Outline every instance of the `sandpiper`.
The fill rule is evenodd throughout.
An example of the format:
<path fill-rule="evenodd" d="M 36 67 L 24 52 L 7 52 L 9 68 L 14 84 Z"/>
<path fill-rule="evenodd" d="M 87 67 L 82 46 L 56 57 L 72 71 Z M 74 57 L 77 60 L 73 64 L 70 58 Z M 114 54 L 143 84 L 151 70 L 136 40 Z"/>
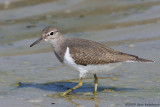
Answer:
<path fill-rule="evenodd" d="M 82 78 L 84 78 L 87 72 L 88 73 L 93 73 L 94 77 L 94 95 L 96 95 L 98 82 L 98 79 L 96 75 L 99 71 L 106 71 L 111 69 L 113 65 L 122 62 L 154 62 L 154 61 L 141 58 L 140 58 L 137 56 L 121 52 L 115 50 L 105 46 L 97 42 L 92 41 L 88 40 L 70 37 L 66 37 L 60 33 L 60 31 L 56 28 L 52 26 L 50 26 L 45 28 L 44 28 L 42 32 L 42 36 L 36 41 L 32 44 L 29 46 L 31 47 L 36 44 L 43 40 L 49 42 L 53 48 L 54 52 L 56 56 L 62 64 L 66 65 L 72 68 L 77 71 L 79 71 L 79 76 L 80 80 L 79 84 L 63 93 L 62 96 L 64 96 L 68 94 L 74 90 L 82 86 L 83 82 L 82 83 Z"/>

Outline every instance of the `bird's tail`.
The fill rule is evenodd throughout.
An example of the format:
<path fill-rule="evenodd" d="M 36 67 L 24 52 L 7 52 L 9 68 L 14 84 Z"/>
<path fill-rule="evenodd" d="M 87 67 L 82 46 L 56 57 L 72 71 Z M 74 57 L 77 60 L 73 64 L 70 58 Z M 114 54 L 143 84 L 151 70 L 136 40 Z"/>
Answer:
<path fill-rule="evenodd" d="M 140 58 L 138 58 L 134 61 L 141 62 L 146 62 L 151 63 L 156 61 L 146 59 Z"/>

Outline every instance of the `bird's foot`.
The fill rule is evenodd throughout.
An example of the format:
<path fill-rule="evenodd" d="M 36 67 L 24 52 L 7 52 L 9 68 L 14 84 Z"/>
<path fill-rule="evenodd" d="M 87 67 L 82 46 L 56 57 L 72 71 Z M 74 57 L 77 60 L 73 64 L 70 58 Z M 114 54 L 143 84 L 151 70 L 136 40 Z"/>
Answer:
<path fill-rule="evenodd" d="M 59 94 L 61 95 L 59 96 L 64 97 L 66 96 L 70 93 L 65 92 Z"/>

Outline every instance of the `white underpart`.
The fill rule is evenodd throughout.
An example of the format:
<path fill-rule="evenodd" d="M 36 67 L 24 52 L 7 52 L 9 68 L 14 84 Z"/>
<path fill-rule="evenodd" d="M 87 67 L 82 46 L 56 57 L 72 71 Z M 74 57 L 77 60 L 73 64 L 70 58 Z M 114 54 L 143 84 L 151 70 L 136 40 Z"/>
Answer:
<path fill-rule="evenodd" d="M 125 61 L 128 62 L 137 62 L 135 61 Z"/>
<path fill-rule="evenodd" d="M 102 65 L 98 64 L 100 65 L 89 65 L 85 66 L 81 65 L 77 65 L 71 55 L 69 51 L 69 48 L 67 47 L 64 58 L 64 64 L 74 69 L 75 70 L 80 72 L 79 77 L 82 78 L 80 77 L 85 77 L 86 73 L 91 73 L 95 74 L 101 72 L 108 71 L 120 65 L 120 63 L 108 64 Z"/>

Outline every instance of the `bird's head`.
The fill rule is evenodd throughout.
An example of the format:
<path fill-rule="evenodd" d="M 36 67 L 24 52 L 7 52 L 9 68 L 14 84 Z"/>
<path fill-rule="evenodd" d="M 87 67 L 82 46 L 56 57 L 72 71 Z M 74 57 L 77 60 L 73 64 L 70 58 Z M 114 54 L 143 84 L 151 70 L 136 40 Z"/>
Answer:
<path fill-rule="evenodd" d="M 54 27 L 50 26 L 45 28 L 42 30 L 42 36 L 37 40 L 30 45 L 30 47 L 31 47 L 37 44 L 43 40 L 48 42 L 52 41 L 60 36 L 57 34 L 59 33 L 58 29 Z"/>

